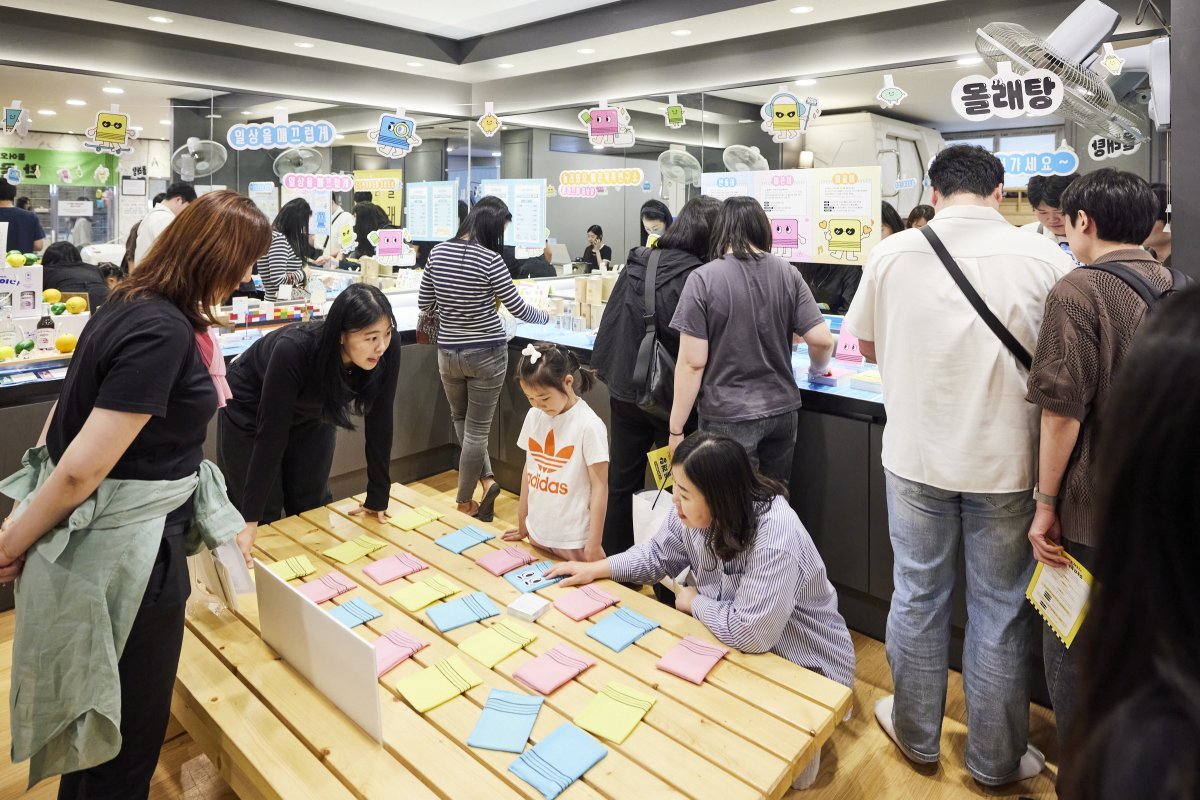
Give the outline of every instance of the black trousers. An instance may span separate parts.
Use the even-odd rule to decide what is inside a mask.
[[[121,689],[121,750],[113,760],[92,768],[62,775],[59,788],[58,800],[139,800],[147,797],[170,717],[170,707],[183,638],[185,604],[191,590],[183,542],[186,521],[168,526],[132,628],[118,664]]]
[[[256,522],[268,523],[331,503],[333,499],[328,482],[334,453],[336,429],[319,421],[309,421],[292,426],[277,476],[269,491],[262,518]],[[226,479],[229,496],[234,505],[241,508],[244,490],[254,446],[254,434],[245,432],[228,422],[223,412],[218,414],[218,463]]]

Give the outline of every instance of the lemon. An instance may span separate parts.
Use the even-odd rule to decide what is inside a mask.
[[[66,310],[72,314],[78,314],[86,310],[87,310],[87,302],[83,297],[74,296],[66,300]]]
[[[25,259],[23,254],[19,253],[8,253],[5,259],[6,263],[11,267],[23,267],[25,264]]]
[[[0,346],[0,361],[4,361],[15,357],[16,353],[14,347],[10,346]]]
[[[61,353],[70,353],[75,349],[77,342],[76,336],[69,334],[60,334],[55,341],[55,349]]]
[[[51,304],[57,303],[61,301],[62,295],[60,290],[53,288],[48,288],[43,291],[42,296],[44,302]]]

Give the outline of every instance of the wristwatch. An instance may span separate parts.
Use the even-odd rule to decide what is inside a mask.
[[[1048,506],[1052,508],[1056,508],[1058,496],[1045,494],[1039,491],[1038,487],[1035,486],[1033,492],[1033,499],[1037,502]]]

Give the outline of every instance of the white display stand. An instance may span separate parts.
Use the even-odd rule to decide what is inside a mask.
[[[336,706],[378,742],[383,743],[383,733],[376,659],[374,648],[276,575],[265,564],[255,559],[255,580],[262,639]]]

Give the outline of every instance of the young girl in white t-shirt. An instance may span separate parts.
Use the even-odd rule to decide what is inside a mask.
[[[528,537],[533,543],[562,559],[585,561],[603,560],[602,536],[606,512],[609,456],[607,431],[602,421],[574,390],[586,391],[595,383],[594,371],[582,368],[577,358],[570,350],[545,342],[527,345],[515,372],[520,386],[532,406],[519,435],[518,445],[528,453],[519,502],[519,529],[506,532],[502,538],[511,542]]]

